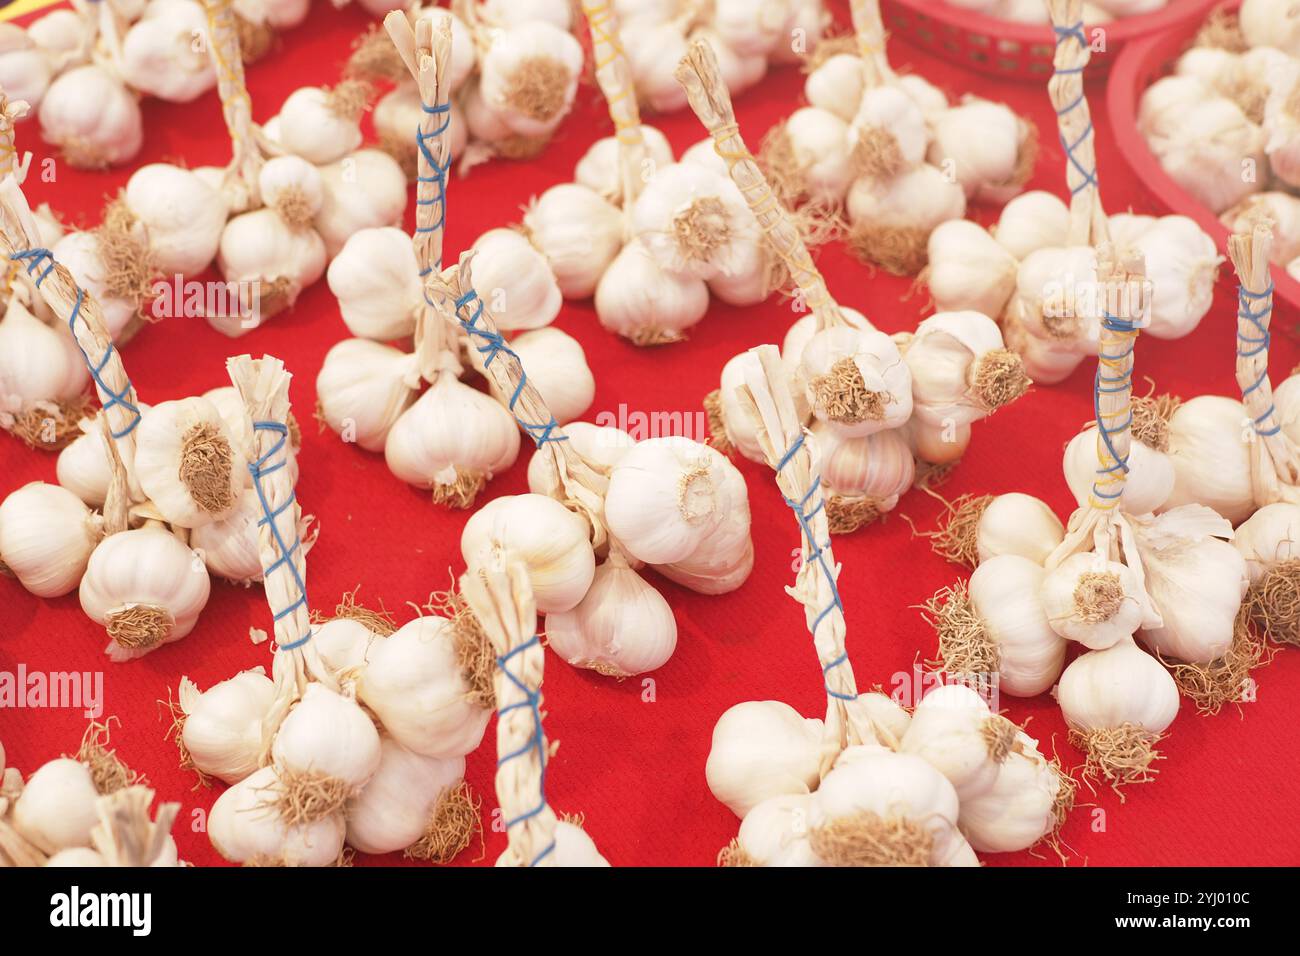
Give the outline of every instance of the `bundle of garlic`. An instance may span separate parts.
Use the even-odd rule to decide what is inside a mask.
[[[531,572],[515,555],[508,551],[485,556],[482,564],[472,563],[461,579],[461,590],[470,610],[485,632],[496,655],[493,678],[498,715],[496,791],[509,846],[496,861],[497,866],[605,867],[610,865],[581,826],[580,818],[558,818],[547,802],[545,787],[547,765],[554,748],[546,739],[542,725],[542,693],[544,652],[538,631]]]
[[[746,702],[730,708],[716,724],[706,772],[711,792],[743,819],[738,836],[718,857],[722,865],[978,865],[971,846],[994,852],[1023,849],[1056,832],[1071,804],[1074,787],[1036,750],[1036,743],[1007,720],[993,715],[981,698],[966,687],[947,687],[929,694],[911,715],[882,693],[858,694],[845,646],[845,621],[818,472],[819,452],[795,407],[788,375],[774,346],[762,346],[747,355],[738,397],[755,420],[757,441],[801,527],[802,557],[796,586],[788,592],[802,604],[819,658],[828,700],[826,721],[807,719],[778,701]]]
[[[891,510],[916,477],[915,457],[934,465],[952,463],[966,450],[971,424],[1022,394],[1028,386],[1020,359],[1005,349],[995,323],[974,312],[933,316],[900,342],[875,329],[860,313],[839,306],[831,297],[796,227],[772,192],[737,131],[732,110],[703,45],[692,47],[692,67],[702,72],[704,86],[691,102],[761,229],[812,313],[793,324],[781,349],[794,383],[796,406],[818,440],[825,465],[821,480],[830,492],[827,503],[832,533],[851,532]],[[745,357],[741,354],[724,365],[720,390],[706,397],[705,406],[717,445],[761,461],[751,422],[744,416],[735,394]]]
[[[0,744],[0,866],[125,867],[151,866],[166,867],[184,866],[170,833],[179,803],[160,804],[153,819],[148,812],[155,794],[109,747],[108,723],[90,723],[77,753],[44,763],[24,781],[17,767],[6,767],[4,749]]]

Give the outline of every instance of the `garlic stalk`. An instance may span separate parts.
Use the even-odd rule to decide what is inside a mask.
[[[223,194],[232,215],[256,208],[261,202],[258,184],[263,158],[252,117],[251,101],[244,79],[244,63],[240,52],[239,31],[233,0],[201,0],[207,19],[209,48],[216,74],[223,115],[232,146],[232,161],[222,174]]]
[[[490,641],[498,661],[494,681],[498,720],[496,791],[509,844],[497,865],[520,866],[602,866],[609,865],[589,841],[565,839],[586,852],[572,854],[560,845],[559,820],[546,801],[545,776],[551,752],[542,727],[541,690],[545,656],[537,631],[536,611],[527,569],[508,554],[491,556],[481,564],[471,564],[459,581],[462,593]]]

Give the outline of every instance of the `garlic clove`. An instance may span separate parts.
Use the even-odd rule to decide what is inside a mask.
[[[808,794],[816,788],[820,779],[820,751],[824,727],[821,719],[804,717],[781,701],[750,701],[734,705],[722,714],[713,730],[711,747],[706,765],[706,779],[713,795],[743,820],[756,806],[776,796]]]
[[[980,623],[984,635],[994,646],[1000,691],[1018,697],[1033,697],[1049,689],[1061,674],[1066,653],[1066,643],[1049,622],[1049,612],[1041,595],[1046,574],[1040,565],[1017,555],[1007,554],[989,558],[977,567],[969,582],[970,605]],[[952,638],[958,642],[965,638],[958,627]]]
[[[50,598],[66,594],[75,589],[82,578],[93,551],[102,534],[102,521],[73,493],[57,485],[34,481],[9,494],[0,504],[0,560],[27,590],[39,597]]]

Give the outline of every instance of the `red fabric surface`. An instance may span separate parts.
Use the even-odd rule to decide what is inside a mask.
[[[709,599],[655,578],[677,613],[680,635],[676,656],[654,675],[652,696],[639,678],[619,682],[546,658],[547,733],[561,744],[548,773],[549,799],[557,812],[584,813],[587,830],[613,865],[710,865],[739,823],[706,789],[704,766],[714,722],[727,707],[747,699],[779,698],[811,716],[824,713],[823,687],[801,610],[781,589],[790,582],[799,533],[766,468],[740,461],[750,489],[757,565],[747,585],[731,595]],[[1292,736],[1300,703],[1300,653],[1285,652],[1259,673],[1259,700],[1206,719],[1186,701],[1162,748],[1157,780],[1128,789],[1126,801],[1084,789],[1062,836],[1081,861],[1095,865],[1294,864],[1300,861],[1300,790]],[[270,659],[267,646],[250,643],[248,627],[271,627],[262,591],[214,582],[210,602],[192,635],[136,662],[111,666],[101,653],[107,638],[83,615],[75,595],[41,602],[9,579],[0,579],[0,671],[103,670],[106,713],[122,719],[113,736],[120,754],[168,799],[183,802],[175,833],[182,857],[202,865],[219,863],[201,824],[219,789],[195,789],[163,734],[170,721],[158,704],[185,674],[204,687]],[[324,528],[307,565],[312,603],[327,612],[342,593],[361,584],[360,600],[393,609],[401,622],[463,567],[458,541],[467,513],[444,511],[388,473],[384,460],[306,427],[298,497]],[[914,491],[884,523],[836,541],[853,664],[861,686],[906,687],[937,642],[915,607],[960,574],[913,535],[905,516],[931,529],[942,507]],[[684,345],[640,350],[600,329],[589,302],[567,303],[556,325],[581,340],[598,381],[591,412],[695,411],[730,355],[780,338],[794,317],[786,301],[741,310],[716,304]],[[324,282],[302,295],[295,309],[237,342],[224,338],[199,319],[175,319],[145,330],[124,349],[124,360],[143,401],[177,398],[225,384],[225,356],[247,351],[281,357],[295,374],[292,396],[299,419],[310,425],[316,375],[327,348],[347,334]],[[1062,446],[1091,415],[1091,365],[1087,362],[1066,383],[1038,389],[976,428],[970,451],[941,493],[1025,491],[1043,497],[1065,519],[1074,505],[1060,472]],[[448,262],[486,229],[515,222],[529,197],[570,178],[575,160],[610,124],[596,88],[586,86],[572,115],[545,153],[532,163],[494,162],[450,183]],[[352,39],[367,22],[362,11],[317,4],[309,24],[287,36],[274,56],[248,70],[257,120],[268,118],[293,87],[333,81]],[[1139,342],[1136,373],[1177,394],[1233,394],[1234,286],[1227,270],[1211,316],[1186,340]],[[969,91],[1008,102],[1039,124],[1044,145],[1032,186],[1062,192],[1063,159],[1044,88],[992,82],[895,43],[891,58],[958,95]],[[222,164],[229,154],[215,93],[189,106],[146,103],[147,145],[138,160]],[[830,246],[819,258],[832,293],[888,331],[911,328],[925,315],[924,296],[906,297],[908,282],[873,273]],[[29,773],[45,760],[76,749],[85,722],[79,710],[0,710],[0,732],[10,763]],[[128,170],[86,175],[59,165],[57,183],[29,179],[28,194],[84,225],[94,224],[102,198],[126,182]],[[735,104],[743,133],[754,149],[770,126],[802,102],[802,75],[782,66]],[[1091,93],[1104,195],[1109,209],[1159,212],[1126,167],[1105,116],[1102,90]],[[468,780],[483,797],[487,853],[472,846],[458,863],[492,863],[506,843],[493,826],[494,725],[468,762]],[[1082,756],[1067,744],[1060,710],[1046,694],[1035,700],[1002,699],[1010,715],[1075,768]],[[55,458],[4,438],[0,443],[0,493],[32,480],[55,481]],[[1295,311],[1280,305],[1276,319],[1275,376],[1296,365]],[[703,136],[692,113],[654,118],[679,152]],[[485,492],[491,496],[525,492],[526,453]],[[32,123],[19,127],[19,148],[48,156]],[[990,865],[1057,863],[1024,853],[984,857]],[[997,210],[978,209],[986,223]]]

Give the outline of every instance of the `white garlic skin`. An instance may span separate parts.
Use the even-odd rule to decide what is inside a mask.
[[[85,572],[87,564],[102,534],[102,523],[78,497],[61,486],[33,481],[10,493],[0,504],[0,558],[25,589],[38,597],[51,598],[67,594],[77,587]]]
[[[924,115],[915,101],[902,90],[892,84],[865,88],[848,132],[848,142],[851,149],[858,145],[863,130],[880,130],[891,137],[901,163],[901,171],[915,167],[924,161],[931,134]]]
[[[980,362],[990,353],[1005,350],[1003,337],[996,323],[984,314],[973,311],[936,313],[922,321],[909,341],[903,356],[911,373],[914,415],[935,426],[970,424],[992,413],[973,386]]]
[[[632,209],[631,229],[662,269],[707,280],[716,276],[734,274],[740,266],[741,247],[758,243],[760,230],[739,189],[730,178],[696,164],[677,163],[659,168],[643,188]],[[707,207],[709,225],[718,231],[718,241],[708,249],[695,250],[681,243],[676,234],[676,225],[682,216],[698,213]]]
[[[1169,423],[1169,459],[1173,465],[1175,480],[1170,494],[1162,505],[1166,509],[1193,503],[1207,506],[1234,524],[1242,522],[1255,510],[1251,462],[1252,442],[1256,440],[1249,413],[1240,401],[1213,395],[1199,395],[1180,405],[1174,412]]]
[[[755,805],[743,818],[737,836],[738,845],[748,858],[765,867],[820,867],[826,865],[812,850],[808,839],[813,796],[808,794],[777,794]]]
[[[1018,748],[1009,753],[992,788],[983,795],[962,801],[959,822],[961,830],[974,849],[983,852],[1013,852],[1029,848],[1051,832],[1056,826],[1056,803],[1061,787],[1059,772],[1038,753],[1037,742],[1021,731],[1017,736]]]
[[[1276,47],[1294,57],[1300,57],[1300,11],[1283,0],[1243,0],[1239,13],[1239,21],[1244,38],[1253,47]]]
[[[958,797],[951,783],[926,760],[911,754],[894,752],[877,746],[861,745],[848,748],[840,754],[833,769],[824,778],[810,802],[809,829],[816,829],[832,821],[868,811],[883,819],[902,817],[921,825],[931,834],[932,846],[928,863],[933,866],[949,866],[965,849],[965,841],[957,831]]]
[[[796,378],[803,351],[817,333],[817,316],[811,312],[792,323],[782,341],[782,360],[792,380]],[[854,328],[873,331],[874,327],[862,313],[848,307],[840,306],[840,312],[847,324]],[[796,406],[803,416],[807,416],[807,401],[802,387],[798,382],[792,381],[792,390],[796,399]]]
[[[420,284],[420,270],[409,235],[394,226],[379,226],[373,229],[362,229],[351,235],[325,273],[331,291],[338,300],[338,310],[348,331],[358,338],[371,338],[381,342],[407,337],[415,331],[415,313],[424,305],[424,293]]]
[[[996,779],[1000,766],[991,756],[982,729],[987,721],[996,719],[978,693],[962,684],[947,684],[933,689],[922,698],[913,713],[909,727],[901,742],[900,752],[924,758],[950,781],[961,799],[967,799],[988,791]]]
[[[1095,650],[1077,657],[1064,671],[1056,689],[1056,696],[1068,724],[1085,732],[1099,729],[1116,728],[1125,723],[1131,723],[1151,733],[1161,733],[1173,722],[1179,707],[1178,689],[1171,675],[1154,657],[1139,648],[1129,637],[1104,650]]]
[[[383,635],[376,633],[355,619],[343,617],[333,619],[314,628],[312,642],[321,658],[328,668],[342,679],[358,676],[368,663],[370,651],[375,642],[383,639]]]
[[[734,356],[724,364],[720,378],[719,394],[725,437],[739,453],[752,461],[765,462],[763,454],[757,440],[758,424],[743,406],[738,394],[739,389],[744,385],[746,367],[753,368],[758,364],[756,356],[747,351]]]
[[[939,465],[959,461],[969,446],[973,429],[969,424],[952,427],[947,425],[933,426],[915,416],[896,430],[905,437],[918,461],[934,465]]]
[[[72,231],[60,238],[51,251],[55,260],[69,270],[78,285],[95,298],[100,305],[106,329],[115,339],[119,339],[138,314],[140,304],[132,300],[108,294],[106,284],[107,267],[101,253],[98,237],[93,232]]]
[[[38,37],[31,32],[49,15],[31,23],[27,31],[14,23],[0,23],[0,87],[5,90],[10,102],[26,102],[32,111],[37,111],[55,73],[55,65],[45,51],[40,48]],[[25,118],[30,118],[34,112],[29,112]]]
[[[586,151],[575,166],[574,175],[575,183],[586,187],[612,203],[621,206],[622,198],[621,173],[619,163],[619,146],[617,137],[609,136],[598,140]],[[645,149],[645,160],[646,168],[640,171],[647,182],[658,168],[672,164],[674,160],[673,151],[666,138],[655,126],[642,125],[640,129]]]
[[[416,357],[387,345],[359,338],[341,340],[327,352],[316,381],[316,389],[323,417],[330,428],[348,441],[354,441],[365,450],[374,452],[383,450],[392,426],[414,400],[420,386],[420,376]]]
[[[155,2],[146,7],[145,15],[128,29],[121,41],[121,69],[123,78],[133,89],[169,102],[178,103],[191,102],[216,85],[216,74],[209,55],[207,19],[201,4],[188,0],[169,0],[165,3]]]
[[[1047,504],[1036,497],[1016,492],[995,496],[985,509],[977,525],[976,538],[978,559],[981,564],[999,555],[1017,555],[1041,566],[1064,539],[1064,525]]]
[[[297,292],[321,279],[326,267],[326,247],[320,235],[312,228],[291,228],[274,210],[262,208],[235,216],[228,221],[222,234],[217,257],[217,267],[228,282],[257,283],[263,287],[279,279],[288,280]],[[232,324],[229,320],[218,323],[220,317],[210,318],[210,323],[227,335],[238,336],[254,328],[262,316],[253,316],[244,321],[237,316]],[[269,290],[261,288],[260,295]]]
[[[534,329],[549,325],[559,313],[563,299],[560,288],[545,257],[516,230],[500,228],[490,230],[479,237],[474,244],[475,257],[471,277],[474,290],[495,319],[500,330],[511,331]]]
[[[88,167],[116,165],[127,162],[138,153],[143,141],[142,117],[135,95],[106,69],[95,63],[71,68],[54,79],[41,101],[39,116],[42,138],[72,154],[74,165]]]
[[[581,826],[557,819],[554,830],[555,847],[548,858],[554,867],[577,868],[610,867],[609,862],[601,855],[594,842]],[[508,846],[494,865],[498,867],[519,867],[525,864],[517,858]]]
[[[495,111],[514,134],[526,137],[546,136],[557,127],[572,106],[584,60],[581,46],[570,33],[545,21],[531,20],[525,23],[512,24],[491,36],[490,44],[480,63],[480,91],[484,101]],[[558,102],[546,104],[546,109],[525,109],[512,98],[513,88],[530,64],[539,60],[562,69],[554,78],[563,82]]]
[[[960,218],[941,223],[931,234],[927,246],[930,271],[927,282],[937,310],[945,312],[972,310],[990,317],[1000,317],[1016,287],[1017,262],[1014,256],[978,224]]]
[[[803,107],[792,113],[786,121],[784,132],[797,167],[801,175],[802,185],[810,201],[834,205],[843,200],[853,179],[853,171],[850,165],[850,145],[848,141],[848,124],[833,112],[815,107]]]
[[[530,241],[546,257],[561,293],[567,299],[582,299],[592,295],[602,274],[622,247],[622,216],[617,208],[587,187],[574,183],[564,183],[549,189],[531,202],[522,220]]]
[[[585,458],[592,462],[599,470],[608,471],[635,442],[631,435],[615,427],[579,421],[566,424],[564,430],[569,445]],[[549,454],[539,449],[530,458],[527,470],[527,479],[529,490],[534,493],[551,497],[562,497],[562,492],[549,462]]]
[[[730,502],[717,529],[685,558],[671,563],[653,565],[659,574],[698,593],[713,595],[725,594],[738,588],[748,579],[754,565],[754,546],[750,534],[751,518],[746,485],[743,477],[731,462],[723,458],[723,467],[713,476],[716,482],[714,500]]]
[[[595,381],[581,344],[570,335],[554,327],[546,327],[525,332],[510,341],[510,347],[518,355],[530,383],[535,386],[557,422],[564,425],[586,413],[595,396]],[[510,396],[500,392],[493,380],[493,391],[501,401],[508,402]]]
[[[98,508],[104,504],[111,478],[111,470],[103,433],[96,417],[83,418],[79,424],[82,434],[60,451],[56,464],[56,476],[59,485],[74,493],[86,504],[93,508]],[[144,406],[138,403],[137,407],[143,412]]]
[[[711,746],[705,769],[707,783],[714,796],[743,820],[756,805],[777,796],[807,794],[815,790],[820,778],[820,751],[824,728],[822,719],[804,717],[786,703],[767,700],[743,702],[732,706],[721,715],[713,729]]]
[[[134,475],[163,518],[171,524],[192,528],[228,517],[234,509],[248,476],[242,445],[231,432],[217,408],[205,398],[192,397],[184,399],[163,402],[153,406],[142,415],[136,433],[136,452],[134,462]],[[214,481],[223,483],[224,505],[197,499],[181,478],[181,471],[186,451],[186,436],[194,429],[202,428],[218,444],[223,442],[229,453],[229,468],[223,475],[214,475]]]
[[[651,23],[644,20],[620,21],[619,40],[627,56],[632,75],[633,86],[640,101],[653,112],[668,113],[676,111],[688,105],[684,88],[673,78],[673,67],[688,53],[688,46],[681,25],[669,22]]]
[[[124,193],[125,206],[146,226],[153,263],[159,273],[168,278],[174,274],[195,275],[202,272],[215,259],[228,213],[220,193],[192,171],[168,164],[156,163],[139,168],[128,181]]]
[[[548,646],[573,666],[612,671],[629,676],[656,670],[669,660],[677,644],[677,625],[672,609],[662,595],[622,559],[608,560],[595,570],[591,585],[583,599],[570,611],[547,614],[545,625]]]
[[[463,756],[445,759],[423,756],[407,749],[391,737],[384,737],[381,743],[381,760],[377,771],[359,794],[349,800],[347,806],[347,843],[360,852],[375,854],[395,852],[410,846],[422,838],[440,797],[463,779],[465,766]]]
[[[403,746],[423,756],[448,759],[464,756],[478,747],[492,712],[472,701],[457,659],[452,622],[436,617],[419,617],[369,648],[369,661],[357,680],[357,698],[379,717],[386,731]]]
[[[882,227],[919,232],[924,239],[943,223],[961,219],[966,209],[966,197],[960,186],[933,166],[922,163],[886,181],[880,181],[866,175],[854,180],[847,194],[847,210],[850,222],[855,226]]]
[[[337,161],[361,145],[362,135],[358,120],[337,114],[330,106],[330,91],[317,87],[305,87],[293,90],[280,107],[277,141],[289,151],[319,166]]]
[[[251,670],[242,672],[203,691],[187,678],[181,678],[178,694],[180,706],[186,717],[180,738],[198,771],[232,785],[258,771],[263,748],[262,722],[271,709],[274,699],[274,684],[265,674]]]
[[[1259,168],[1266,168],[1265,135],[1245,115],[1234,101],[1207,93],[1202,87],[1199,100],[1178,104],[1165,127],[1148,133],[1148,143],[1168,175],[1195,199],[1217,215],[1262,188],[1257,178],[1241,176],[1243,161],[1250,160]]]
[[[812,413],[843,437],[858,437],[903,425],[911,417],[913,409],[911,374],[894,341],[887,335],[875,330],[865,331],[843,326],[834,326],[816,333],[802,352],[797,379],[804,386]],[[884,396],[882,413],[879,418],[866,417],[860,421],[836,421],[818,399],[814,385],[820,377],[831,373],[835,365],[843,359],[850,359],[856,367],[867,390]]]
[[[320,173],[314,165],[297,155],[285,155],[269,158],[263,165],[258,175],[258,190],[265,205],[283,214],[288,211],[282,205],[289,199],[302,208],[293,210],[294,216],[310,220],[317,215],[324,200],[324,188]],[[291,221],[290,225],[300,225],[301,221]]]
[[[1128,461],[1129,468],[1120,503],[1121,510],[1130,514],[1145,514],[1159,509],[1169,501],[1175,487],[1175,469],[1171,456],[1153,449],[1138,440],[1132,440]],[[1073,437],[1067,445],[1063,459],[1063,468],[1066,481],[1080,506],[1087,505],[1091,499],[1093,485],[1098,479],[1098,435],[1095,423]],[[1113,493],[1113,488],[1101,487],[1102,492]]]
[[[1052,629],[1039,595],[1045,573],[1041,566],[1026,558],[1011,553],[984,560],[970,577],[969,591],[972,608],[983,622],[986,634],[997,646],[999,690],[1016,697],[1033,697],[1049,689],[1061,673],[1066,653],[1066,642]]]
[[[892,510],[901,495],[910,488],[915,476],[915,460],[901,429],[889,429],[858,437],[845,438],[821,421],[815,421],[810,428],[818,445],[823,485],[833,494],[849,498],[867,497],[878,500],[881,511]]]
[[[355,700],[333,691],[318,682],[310,682],[300,700],[283,720],[273,742],[272,755],[279,772],[319,773],[353,787],[363,787],[378,769],[381,756],[379,736],[371,719]]]
[[[343,813],[336,813],[310,823],[286,827],[274,802],[281,796],[282,785],[274,767],[267,766],[258,770],[221,794],[213,805],[208,817],[208,834],[215,849],[226,860],[237,863],[253,860],[271,860],[287,866],[329,866],[337,860],[342,850],[345,834],[345,822]]]
[[[51,854],[66,848],[91,846],[91,829],[98,824],[97,801],[99,796],[89,770],[84,764],[69,758],[58,758],[45,763],[28,778],[13,806],[12,823],[15,829],[44,853]]]
[[[1161,218],[1141,235],[1133,247],[1145,257],[1146,277],[1152,284],[1148,332],[1160,339],[1181,338],[1194,330],[1210,309],[1220,261],[1215,242],[1190,218],[1183,216],[1167,216]]]
[[[329,257],[336,256],[350,236],[364,228],[401,225],[407,199],[407,179],[399,164],[385,152],[372,148],[363,148],[320,168],[323,191],[322,206],[312,224],[323,240]]]
[[[110,614],[122,609],[140,605],[161,607],[171,614],[174,622],[158,644],[152,647],[129,649],[111,641],[105,651],[115,661],[135,659],[162,645],[182,639],[193,629],[210,593],[210,581],[206,568],[198,555],[164,529],[146,527],[111,535],[100,542],[91,555],[79,588],[80,603],[87,616],[104,626]]]
[[[1048,620],[1054,630],[1066,639],[1076,641],[1090,649],[1105,649],[1130,638],[1145,619],[1146,611],[1139,580],[1131,568],[1091,551],[1072,555],[1050,570],[1042,580],[1038,593]],[[1110,575],[1121,590],[1120,602],[1107,619],[1095,620],[1081,608],[1076,598],[1084,575]],[[1090,593],[1085,588],[1083,595]]]
[[[454,485],[462,473],[473,472],[491,476],[507,469],[515,462],[520,446],[519,431],[512,416],[493,398],[462,383],[449,373],[442,373],[431,387],[392,424],[384,445],[385,459],[391,472],[401,480],[422,488]]]
[[[63,324],[49,326],[31,314],[15,296],[10,299],[0,326],[0,413],[26,411],[37,401],[59,401],[74,398],[82,392],[89,380],[85,359],[70,332]]]
[[[626,244],[602,275],[595,293],[595,307],[600,324],[610,331],[637,341],[647,337],[651,344],[662,339],[671,341],[703,318],[709,307],[709,287],[702,279],[666,272],[638,239]]]
[[[471,516],[462,533],[461,552],[468,566],[473,566],[486,554],[514,551],[526,565],[538,609],[545,615],[572,610],[585,595],[594,577],[595,559],[586,522],[554,499],[534,494],[500,497],[489,502]]]
[[[863,91],[863,74],[861,61],[856,54],[841,53],[827,59],[806,78],[804,89],[805,96],[812,105],[833,113],[846,122],[851,121],[856,113]]]
[[[1006,204],[992,233],[997,242],[1015,259],[1022,259],[1032,252],[1042,248],[1066,246],[1068,240],[1069,208],[1054,194],[1042,191],[1030,191],[1016,197]]]
[[[1252,585],[1256,584],[1277,564],[1300,559],[1300,505],[1280,502],[1263,506],[1237,528],[1231,540],[1232,545],[1246,561],[1248,579]]]
[[[945,162],[951,162],[957,180],[964,188],[968,197],[980,196],[1007,184],[1014,176],[1020,153],[1022,133],[1020,119],[1006,105],[968,96],[963,103],[935,116],[931,122],[933,142],[929,150],[929,162],[943,169]]]

